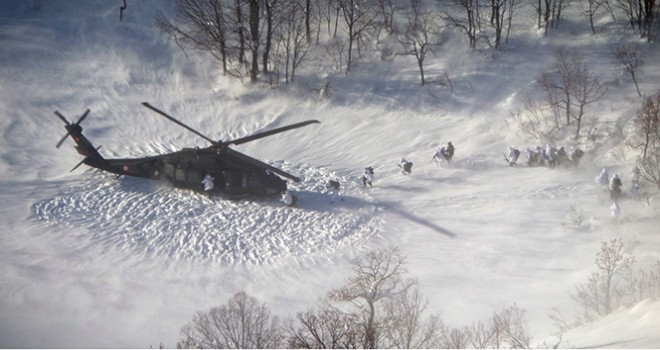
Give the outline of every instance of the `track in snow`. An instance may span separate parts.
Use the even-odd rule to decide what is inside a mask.
[[[47,225],[62,227],[84,227],[89,236],[78,238],[111,249],[117,249],[132,255],[159,256],[178,260],[215,261],[224,264],[259,264],[270,263],[285,257],[318,258],[325,253],[332,253],[343,247],[361,246],[380,231],[380,218],[375,214],[377,209],[372,200],[356,181],[331,174],[323,169],[285,163],[273,164],[293,174],[301,175],[302,181],[289,187],[299,196],[298,207],[292,208],[286,207],[276,199],[232,201],[206,197],[190,191],[175,189],[165,183],[128,177],[116,178],[112,175],[93,170],[81,175],[81,179],[68,188],[63,188],[54,196],[32,204],[33,217]],[[322,192],[324,183],[331,178],[338,178],[342,184],[343,202],[330,205],[330,197]],[[63,235],[72,230],[52,230]]]

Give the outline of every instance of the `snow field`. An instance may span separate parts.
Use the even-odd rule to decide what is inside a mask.
[[[5,231],[0,236],[0,344],[7,347],[145,347],[160,342],[174,347],[180,328],[198,311],[222,304],[234,293],[243,289],[283,317],[310,307],[351,273],[346,259],[380,247],[398,246],[408,258],[408,272],[419,280],[432,312],[441,312],[446,323],[457,328],[489,317],[495,311],[515,303],[528,310],[530,330],[538,341],[553,331],[548,315],[555,306],[569,314],[577,307],[566,294],[589,275],[601,241],[621,236],[643,267],[658,259],[658,198],[622,201],[623,216],[617,223],[610,218],[608,193],[592,184],[602,166],[621,174],[627,191],[633,155],[630,151],[613,152],[614,142],[590,148],[578,169],[509,167],[501,160],[507,146],[532,147],[536,144],[514,131],[508,118],[534,86],[534,78],[551,64],[555,47],[565,45],[579,49],[609,86],[608,97],[589,111],[610,125],[628,120],[640,102],[628,77],[612,67],[608,47],[623,41],[643,45],[623,28],[609,28],[597,37],[585,34],[583,23],[569,14],[565,29],[542,36],[532,24],[520,26],[506,49],[492,57],[483,52],[470,52],[459,33],[427,63],[430,78],[449,73],[455,90],[434,85],[420,89],[414,63],[406,60],[358,64],[350,76],[313,71],[329,65],[319,56],[317,67],[301,73],[299,85],[274,90],[249,86],[220,76],[213,62],[197,52],[183,52],[152,29],[152,17],[158,9],[171,13],[171,1],[133,2],[124,23],[117,22],[117,4],[102,1],[42,2],[39,10],[12,1],[0,4],[0,98],[0,216]],[[134,157],[164,153],[186,147],[206,147],[207,143],[140,106],[146,100],[213,138],[227,140],[302,120],[317,119],[323,123],[239,146],[235,149],[303,177],[303,183],[290,185],[299,198],[299,208],[286,208],[275,200],[233,201],[212,200],[156,182],[112,176],[83,168],[67,173],[80,159],[68,141],[58,150],[53,147],[63,134],[62,122],[51,113],[57,109],[73,122],[89,107],[91,114],[83,124],[85,133],[106,157]],[[648,301],[566,336],[571,346],[658,347],[658,339],[649,331],[657,321],[657,302]],[[658,47],[650,47],[640,87],[646,92],[656,91],[660,72],[657,66]],[[455,159],[450,166],[431,164],[434,149],[450,141],[457,146]],[[340,179],[345,201],[331,205],[322,187],[328,179]],[[376,168],[374,188],[364,190],[358,179],[366,165]],[[405,178],[395,165],[402,156],[415,162],[412,175]],[[321,100],[315,96],[323,78],[331,82],[331,99]],[[584,214],[584,224],[578,229],[571,221],[571,205]],[[644,192],[654,194],[654,188],[642,183]]]

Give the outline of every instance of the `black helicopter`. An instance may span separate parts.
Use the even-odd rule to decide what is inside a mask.
[[[81,122],[89,115],[89,109],[74,123],[70,123],[59,111],[54,112],[64,122],[67,133],[56,145],[58,149],[69,135],[76,143],[76,151],[85,157],[71,172],[83,164],[116,174],[168,181],[175,187],[188,189],[213,195],[233,199],[251,196],[268,196],[283,193],[287,188],[287,182],[277,175],[299,182],[299,178],[263,162],[229,148],[230,145],[238,145],[286,131],[320,122],[316,120],[310,120],[258,133],[231,141],[213,140],[144,101],[143,105],[210,142],[211,146],[204,148],[185,148],[179,151],[167,154],[138,158],[108,159],[102,157],[98,151],[100,147],[95,147],[82,133]]]

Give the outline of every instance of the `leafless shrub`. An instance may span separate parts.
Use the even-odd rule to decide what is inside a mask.
[[[571,204],[569,208],[569,217],[570,223],[579,229],[583,227],[582,226],[584,222],[585,217],[584,216],[584,212],[578,208],[576,204]]]
[[[552,309],[552,313],[548,316],[553,321],[553,325],[555,328],[555,332],[551,335],[554,337],[553,342],[549,344],[547,339],[543,344],[545,348],[557,349],[561,346],[566,347],[570,347],[562,344],[564,335],[567,331],[580,325],[582,323],[575,321],[571,322],[566,320],[566,318],[557,307]]]
[[[437,79],[437,84],[443,86],[448,86],[450,89],[450,91],[453,95],[454,91],[454,87],[451,79],[448,73],[445,71],[442,76]]]
[[[648,278],[645,279],[645,284],[642,285],[648,290],[648,296],[652,298],[656,299],[660,298],[660,261],[656,261],[656,262],[650,269],[647,273]]]
[[[623,280],[625,283],[625,296],[623,299],[628,303],[625,305],[633,305],[645,299],[650,298],[656,299],[660,297],[660,259],[647,269],[640,269],[636,271],[629,268],[623,276]]]

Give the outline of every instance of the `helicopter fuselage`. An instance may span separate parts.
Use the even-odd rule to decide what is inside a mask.
[[[83,134],[80,124],[89,114],[89,109],[75,123],[71,123],[56,110],[55,114],[64,122],[67,133],[57,145],[58,149],[69,135],[75,141],[78,153],[85,157],[72,171],[83,164],[119,175],[131,176],[170,182],[175,187],[231,198],[239,198],[247,196],[269,196],[283,193],[287,188],[287,182],[278,176],[282,176],[299,183],[299,178],[282,170],[232,149],[229,145],[238,145],[283,132],[320,122],[314,119],[260,132],[231,141],[214,141],[160,110],[145,102],[144,105],[170,120],[209,141],[212,145],[205,148],[187,148],[171,153],[147,157],[111,159],[104,158],[92,144]]]
[[[180,151],[162,155],[140,158],[106,159],[104,164],[90,160],[85,162],[85,164],[118,174],[145,178],[170,182],[174,187],[187,189],[214,195],[232,197],[245,195],[262,196],[278,195],[287,189],[286,181],[269,171],[240,161],[211,147],[207,148],[187,148]],[[212,190],[205,191],[202,181],[207,174],[213,178],[214,185]]]

